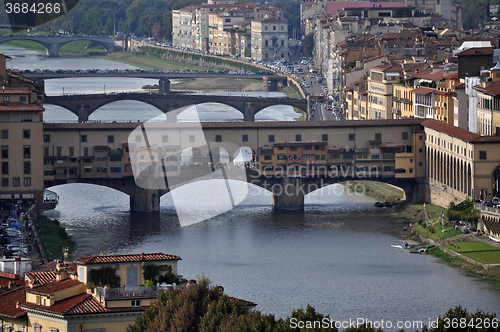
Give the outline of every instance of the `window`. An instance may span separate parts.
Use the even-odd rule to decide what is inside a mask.
[[[88,147],[84,147],[84,156],[88,156],[88,154],[89,148]]]
[[[26,97],[24,96],[20,96],[20,102],[26,102]]]
[[[23,148],[23,152],[24,158],[30,158],[31,156],[31,149],[30,145],[25,145]]]
[[[265,46],[268,46],[268,40],[265,40]]]
[[[273,26],[273,31],[276,31],[276,26]]]
[[[110,161],[120,161],[122,160],[121,156],[110,156]],[[154,156],[150,156],[153,157],[150,159],[153,159]]]
[[[2,162],[2,174],[4,175],[8,175],[9,173],[9,166],[8,162]]]
[[[44,135],[44,137],[43,142],[46,143],[50,142],[51,141],[50,136],[51,135]]]
[[[108,135],[107,138],[108,143],[114,143],[114,136],[112,135]]]
[[[9,178],[2,178],[2,187],[8,187],[9,185]]]
[[[356,134],[353,133],[349,134],[348,139],[350,141],[354,141],[355,139],[355,135]]]
[[[413,173],[413,168],[410,168],[409,171],[409,173]]]
[[[61,156],[62,154],[62,147],[56,147],[56,156]]]
[[[20,178],[18,177],[14,177],[12,183],[13,186],[15,187],[19,187],[20,185]]]
[[[23,132],[23,138],[28,139],[30,138],[30,129],[24,129]]]
[[[487,151],[479,151],[479,159],[487,159]]]
[[[371,159],[374,160],[379,160],[380,159],[380,155],[378,154],[373,154],[375,155],[371,155]]]
[[[131,302],[131,306],[134,307],[140,307],[141,305],[141,301],[139,300],[132,300]]]
[[[81,135],[81,142],[87,142],[87,135]]]
[[[135,138],[135,142],[137,143],[142,142],[142,136],[140,135],[136,135]]]
[[[273,135],[269,135],[268,138],[268,142],[275,142],[275,136]]]
[[[267,31],[268,30],[268,26],[265,26],[265,30]]]
[[[3,99],[4,102],[9,102],[9,96],[4,96]]]
[[[111,167],[110,170],[111,173],[120,173],[121,171],[121,167]]]
[[[419,162],[419,165],[420,167],[424,165],[423,164],[422,162]]]
[[[32,122],[32,113],[21,113],[21,114],[20,118],[21,122]]]
[[[29,161],[25,161],[24,164],[24,174],[31,174],[31,162]]]
[[[248,142],[248,135],[242,135],[242,141],[244,142]]]
[[[84,158],[83,162],[86,163],[91,163],[92,162],[90,158]]]
[[[380,140],[378,141],[382,140],[382,134],[380,133],[375,133],[375,140]]]
[[[49,148],[48,147],[44,147],[44,156],[49,156]]]
[[[168,141],[168,135],[162,135],[162,141],[163,143],[167,143]]]
[[[402,135],[402,140],[407,140],[408,138],[408,132],[403,132]]]
[[[222,136],[220,135],[216,135],[215,137],[215,141],[218,142],[222,142]]]
[[[328,141],[328,134],[322,134],[322,141]]]
[[[30,187],[31,185],[31,177],[25,177],[24,180],[24,186],[26,187]]]
[[[195,135],[189,135],[189,142],[195,142]]]
[[[419,140],[423,140],[423,135],[419,135]]]
[[[1,149],[1,158],[4,159],[8,159],[8,146],[2,146]]]
[[[284,40],[281,40],[281,46],[284,46]]]
[[[69,147],[69,155],[70,157],[74,156],[74,147]]]
[[[295,138],[295,141],[299,142],[302,141],[302,138],[300,134],[297,134]]]

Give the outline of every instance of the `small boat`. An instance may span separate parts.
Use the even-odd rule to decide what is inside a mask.
[[[375,204],[375,207],[379,207],[380,208],[384,206],[384,203],[382,202],[377,201]]]
[[[384,207],[392,207],[392,203],[388,202],[390,201],[385,201],[383,204]]]

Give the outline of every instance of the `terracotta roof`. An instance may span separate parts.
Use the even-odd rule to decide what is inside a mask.
[[[472,141],[475,143],[496,143],[500,142],[500,136],[482,136]]]
[[[56,276],[55,272],[49,271],[44,271],[42,272],[30,272],[25,274],[25,278],[26,278],[31,281],[35,280],[41,285],[51,282],[56,280]]]
[[[474,89],[488,95],[495,96],[499,95],[500,93],[500,85],[495,85],[497,84],[493,85],[492,85],[485,87],[479,86],[481,85],[474,86]]]
[[[422,126],[437,130],[468,142],[472,142],[476,139],[480,137],[480,135],[471,132],[461,128],[453,126],[437,120],[429,119],[422,122],[421,124]]]
[[[347,121],[310,121],[306,122],[300,121],[283,121],[233,122],[201,122],[202,128],[207,129],[222,129],[245,128],[249,129],[256,128],[327,128],[350,127],[392,126],[399,126],[420,124],[424,119],[412,118],[414,119],[388,119]],[[138,123],[78,123],[43,123],[44,130],[73,130],[77,129],[82,130],[124,130],[135,129]],[[148,123],[148,126],[154,127],[157,126],[161,128],[169,127],[176,128],[197,128],[200,124],[187,122],[177,123],[162,122],[160,123]],[[79,259],[74,262],[78,263]]]
[[[455,89],[464,89],[465,87],[465,83],[459,83],[461,84],[457,84],[452,87]]]
[[[68,308],[65,314],[84,314],[89,313],[106,312],[106,310],[103,306],[95,297],[90,294],[84,294],[82,295],[87,295],[87,299],[86,297],[82,296],[83,300],[72,307]]]
[[[17,303],[23,304],[26,300],[26,296],[25,294],[24,287],[19,287],[15,289],[1,294],[0,295],[0,301],[2,305],[0,305],[0,316],[4,316],[13,318],[17,318],[25,315],[27,313],[22,309],[16,307]]]
[[[116,263],[125,262],[155,261],[176,260],[182,260],[179,256],[161,253],[142,253],[140,254],[112,255],[108,255],[90,256],[77,259],[73,262],[83,265],[88,264]]]
[[[0,111],[44,111],[44,108],[40,106],[33,104],[28,104],[17,102],[8,102],[5,104],[0,104]]]
[[[427,94],[432,93],[436,91],[436,89],[424,87],[419,87],[410,91],[411,92],[422,94]]]
[[[78,280],[74,279],[66,279],[62,281],[55,281],[49,282],[43,285],[30,289],[26,289],[26,291],[30,293],[49,294],[71,287],[78,284],[82,284],[83,286],[83,283]]]
[[[32,309],[55,313],[62,315],[80,314],[99,313],[103,313],[107,311],[98,300],[94,298],[91,294],[83,293],[57,302],[51,306],[46,306],[40,305],[33,303],[28,302],[23,304],[22,307],[26,309]]]
[[[493,55],[493,47],[484,47],[480,48],[472,48],[456,53],[456,56],[467,56],[486,55]]]
[[[3,88],[5,89],[0,89],[0,94],[29,94],[32,92],[24,89],[12,89],[6,88],[8,89]]]
[[[445,79],[458,78],[458,72],[454,72],[454,73],[444,76]]]
[[[444,71],[438,71],[440,72],[432,73],[427,73],[429,74],[418,72],[420,73],[415,73],[414,76],[418,78],[422,78],[427,79],[440,81],[444,79]]]

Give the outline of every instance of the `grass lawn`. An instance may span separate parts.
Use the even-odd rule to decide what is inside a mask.
[[[382,182],[366,180],[357,180],[341,183],[347,186],[354,190],[355,189],[358,193],[362,193],[378,200],[394,202],[398,200],[402,200],[404,195],[403,191],[400,189]]]
[[[500,248],[486,243],[480,242],[465,242],[457,241],[450,244],[445,244],[446,247],[456,252],[473,259],[479,262],[487,264],[500,264]]]
[[[154,57],[150,57],[142,55],[132,55],[132,52],[128,51],[123,52],[118,52],[108,53],[103,57],[104,59],[116,61],[132,65],[138,67],[142,69],[164,69],[175,70],[173,69],[182,70],[202,70],[215,69],[206,67],[193,65],[174,61],[166,60]],[[222,68],[216,68],[219,69],[224,69]]]

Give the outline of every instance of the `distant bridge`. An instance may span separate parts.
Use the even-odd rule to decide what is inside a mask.
[[[44,104],[50,104],[59,106],[67,109],[76,115],[79,122],[85,122],[89,120],[89,116],[99,108],[107,104],[118,101],[127,100],[131,100],[143,102],[153,106],[168,115],[169,121],[176,121],[179,110],[183,108],[194,104],[213,103],[219,103],[234,107],[243,114],[244,121],[254,121],[256,114],[265,108],[277,105],[287,105],[295,107],[307,113],[307,100],[302,99],[269,98],[221,96],[211,95],[187,95],[181,94],[167,95],[140,93],[120,93],[118,94],[101,94],[79,95],[57,96],[48,97],[44,100]]]
[[[159,94],[166,94],[170,92],[170,79],[199,78],[216,78],[239,79],[243,78],[250,79],[265,79],[268,81],[275,83],[275,77],[271,76],[255,75],[239,75],[217,74],[206,74],[202,73],[194,74],[181,73],[183,74],[167,73],[138,72],[130,73],[108,72],[110,73],[24,73],[23,76],[35,80],[41,88],[44,86],[44,80],[51,79],[74,78],[114,77],[125,78],[142,78],[159,79]],[[271,91],[276,91],[276,83],[274,87]]]
[[[100,45],[104,47],[107,52],[114,52],[115,44],[113,38],[89,37],[64,37],[54,36],[50,37],[44,36],[0,36],[0,44],[10,41],[19,40],[27,40],[36,42],[44,46],[49,57],[59,57],[59,49],[64,45],[71,42],[76,41],[84,40],[85,41],[90,41]]]

